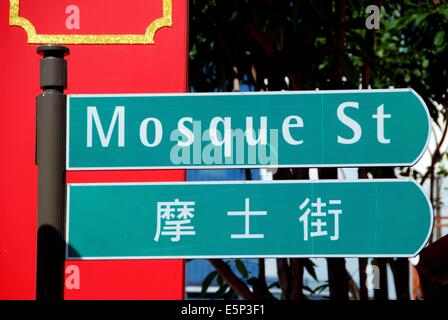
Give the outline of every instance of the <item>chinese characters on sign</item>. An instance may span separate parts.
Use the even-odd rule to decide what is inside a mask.
[[[250,221],[250,216],[262,216],[267,215],[267,211],[250,211],[250,200],[249,198],[245,198],[245,207],[244,211],[228,211],[227,214],[229,216],[244,216],[245,218],[245,233],[243,234],[231,234],[231,238],[234,239],[238,238],[241,239],[245,239],[264,238],[264,234],[250,234],[250,229],[249,225]]]
[[[196,233],[193,226],[189,225],[194,217],[194,209],[195,203],[194,201],[188,202],[182,202],[177,199],[173,202],[157,202],[157,229],[154,241],[158,242],[161,235],[164,236],[171,236],[171,242],[179,242],[181,236],[190,235],[195,235]]]
[[[313,212],[308,206],[311,200],[308,198],[305,199],[299,207],[301,211],[306,208],[305,212],[300,216],[299,220],[303,223],[304,237],[304,241],[308,241],[309,237],[327,236],[328,233],[325,227],[327,227],[327,215],[334,215],[334,234],[330,236],[330,240],[334,241],[339,239],[339,217],[342,213],[342,210],[338,209],[329,209],[328,212],[321,210],[327,206],[326,202],[322,202],[320,197],[318,197],[316,202],[311,203],[311,207],[316,209]],[[341,205],[343,201],[339,200],[329,200],[328,204],[331,206],[334,205]],[[314,231],[309,232],[309,217],[311,213],[311,218],[315,218],[315,221],[311,221],[311,227],[315,227]]]
[[[425,244],[431,233],[433,221],[431,206],[420,186],[414,181],[402,181],[395,179],[372,181],[366,180],[361,182],[336,180],[308,181],[204,182],[117,184],[68,184],[68,227],[67,225],[68,260],[83,257],[91,259],[126,259],[131,258],[172,259],[263,257],[267,258],[286,257],[334,257],[338,256],[385,257],[411,257],[417,254]],[[398,197],[406,201],[396,201]]]
[[[192,223],[195,201],[180,201],[176,198],[174,202],[157,202],[157,229],[154,241],[158,242],[161,236],[171,236],[171,242],[180,242],[181,236],[196,235],[196,232]],[[335,241],[339,239],[339,216],[343,211],[334,206],[342,205],[342,200],[328,200],[328,212],[323,210],[327,205],[319,196],[316,201],[311,203],[311,206],[315,211],[309,208],[311,200],[307,197],[299,206],[300,211],[305,211],[298,220],[303,223],[303,240],[308,241],[309,237],[328,236],[327,223],[328,215],[333,215],[334,229],[333,235],[329,237],[331,241]],[[263,239],[265,234],[250,234],[250,216],[265,216],[269,213],[266,211],[250,211],[250,198],[245,198],[245,206],[244,211],[228,211],[227,216],[240,216],[244,217],[244,234],[231,234],[230,239]]]

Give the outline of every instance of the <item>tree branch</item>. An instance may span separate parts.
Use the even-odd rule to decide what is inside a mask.
[[[267,285],[265,273],[265,259],[263,258],[258,258],[259,269],[258,272],[258,278],[253,278],[251,283],[253,288],[253,292],[256,297],[257,295],[257,299],[259,298],[265,300],[275,300],[275,298],[271,292],[270,292],[268,287]]]
[[[236,276],[228,264],[227,264],[221,259],[207,259],[210,263],[217,271],[222,277],[235,291],[239,295],[243,298],[247,300],[257,300],[257,297],[252,293],[248,287],[241,279]]]
[[[291,296],[292,300],[303,300],[304,296],[303,295],[303,284],[304,266],[302,262],[302,259],[298,258],[291,258],[290,261],[290,268],[292,277],[294,280],[291,285],[292,289],[291,292]]]
[[[291,292],[291,276],[290,269],[288,263],[288,259],[286,258],[278,258],[276,259],[277,265],[277,269],[279,281],[279,285],[282,292],[282,298],[285,300],[290,300]]]

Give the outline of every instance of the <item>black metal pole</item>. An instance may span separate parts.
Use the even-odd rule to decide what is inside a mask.
[[[43,93],[37,96],[36,105],[37,109],[36,116],[36,160],[38,167],[38,228],[37,251],[36,298],[40,300],[62,300],[64,288],[64,264],[65,252],[64,229],[65,177],[65,130],[66,98],[64,91],[67,85],[67,61],[63,58],[69,54],[69,49],[63,46],[51,45],[38,46],[37,52],[44,57],[40,62],[40,83]]]

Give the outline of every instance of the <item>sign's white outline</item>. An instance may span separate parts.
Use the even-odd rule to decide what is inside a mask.
[[[225,258],[296,258],[343,257],[347,258],[354,257],[404,257],[408,258],[416,256],[424,247],[427,243],[432,232],[434,221],[434,216],[433,209],[421,186],[415,180],[409,179],[370,179],[348,180],[333,180],[328,179],[324,180],[288,180],[262,181],[218,181],[166,182],[139,182],[109,183],[73,183],[67,184],[66,229],[65,237],[66,247],[66,260],[143,260],[166,259],[202,259]],[[157,185],[202,185],[243,184],[309,184],[330,183],[334,184],[347,183],[378,183],[376,182],[393,183],[414,183],[422,193],[428,205],[430,216],[430,221],[428,231],[424,241],[415,253],[409,254],[336,254],[325,255],[323,254],[295,255],[201,255],[197,256],[193,255],[164,256],[144,256],[94,257],[69,257],[69,232],[70,210],[70,188],[73,186],[117,186],[128,185],[132,186],[141,185],[146,185],[150,186]]]
[[[131,170],[186,169],[224,169],[247,168],[305,168],[309,167],[313,168],[332,167],[371,167],[375,166],[379,167],[390,166],[413,166],[419,161],[428,147],[431,135],[432,124],[428,109],[422,97],[412,88],[402,88],[398,89],[381,89],[325,90],[303,91],[254,92],[240,92],[196,93],[180,93],[128,94],[71,94],[67,95],[66,125],[66,170],[77,171]],[[369,163],[365,164],[361,163],[343,164],[292,164],[270,165],[261,165],[257,164],[249,165],[179,165],[157,166],[152,166],[94,167],[76,167],[70,166],[69,148],[70,140],[70,97],[89,97],[93,98],[98,97],[142,97],[199,96],[210,96],[235,95],[239,96],[252,95],[281,95],[304,94],[313,94],[322,93],[329,94],[352,93],[385,93],[387,92],[410,92],[417,97],[426,114],[428,123],[428,130],[426,142],[420,153],[413,162],[393,163]]]

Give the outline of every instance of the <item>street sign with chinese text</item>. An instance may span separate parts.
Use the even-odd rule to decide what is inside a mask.
[[[234,182],[111,184],[68,184],[67,223],[67,257],[75,259],[131,259],[154,258],[257,257],[368,256],[414,256],[421,250],[429,236],[433,220],[431,207],[418,184],[407,180],[343,181],[316,181]]]
[[[68,96],[67,125],[67,170],[102,170],[158,168],[201,168],[261,167],[309,167],[332,166],[405,166],[414,164],[421,157],[429,141],[430,123],[427,109],[420,96],[410,89],[392,89],[384,90],[311,91],[305,92],[165,95],[72,95]]]

